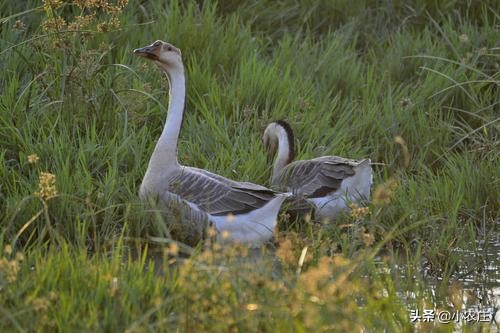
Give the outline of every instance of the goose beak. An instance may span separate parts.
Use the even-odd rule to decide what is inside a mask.
[[[152,45],[150,45],[145,47],[136,49],[133,51],[136,55],[147,58],[153,60],[158,60],[159,56],[158,55],[159,47],[156,47]]]

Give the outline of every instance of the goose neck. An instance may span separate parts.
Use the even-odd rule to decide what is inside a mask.
[[[186,90],[185,83],[185,78],[183,70],[175,70],[167,72],[167,75],[169,83],[169,99],[168,112],[166,122],[151,158],[149,167],[154,170],[156,167],[163,168],[170,165],[177,165],[177,148],[181,125],[183,116]]]
[[[277,129],[275,133],[276,137],[278,141],[278,148],[273,170],[273,178],[275,178],[279,175],[283,168],[291,162],[290,157],[290,144],[288,136],[285,130],[277,126]]]

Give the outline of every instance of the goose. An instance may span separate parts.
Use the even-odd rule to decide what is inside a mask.
[[[271,179],[271,188],[292,192],[297,203],[306,200],[310,207],[314,208],[315,219],[322,221],[330,220],[347,210],[350,202],[369,199],[373,178],[370,159],[355,160],[334,156],[325,156],[307,160],[293,161],[295,156],[293,130],[286,121],[281,120],[269,123],[263,134],[263,143],[271,157],[276,154]]]
[[[177,157],[177,145],[183,116],[186,90],[185,83],[184,67],[180,49],[164,41],[158,40],[151,44],[134,50],[134,54],[150,60],[166,73],[169,85],[169,101],[167,118],[163,129],[150,158],[148,166],[139,190],[139,197],[144,200],[153,198],[160,201],[169,202],[174,196],[188,203],[193,211],[193,215],[205,214],[218,232],[217,239],[225,241],[236,241],[258,246],[272,238],[277,221],[277,217],[281,205],[289,194],[278,193],[263,186],[247,182],[238,182],[199,168],[184,166],[179,163]]]

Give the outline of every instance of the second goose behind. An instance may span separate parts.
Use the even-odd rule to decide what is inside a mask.
[[[265,130],[263,137],[264,146],[272,154],[278,153],[274,163],[271,181],[273,187],[280,190],[292,192],[295,197],[299,199],[305,198],[315,209],[315,218],[320,220],[331,219],[347,209],[350,202],[369,199],[373,178],[370,159],[364,159],[359,161],[335,156],[325,156],[309,160],[302,160],[294,161],[294,138],[292,129],[287,122],[280,120],[269,124]]]

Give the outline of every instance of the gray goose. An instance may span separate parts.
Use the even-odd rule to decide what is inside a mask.
[[[263,142],[265,147],[272,156],[277,153],[274,163],[271,181],[272,188],[291,192],[298,203],[303,198],[314,208],[315,218],[319,220],[329,220],[347,210],[350,202],[369,199],[373,178],[370,159],[356,160],[348,159],[336,156],[325,156],[307,160],[293,161],[295,156],[293,130],[286,121],[280,120],[269,124],[263,133]]]
[[[184,67],[180,50],[169,43],[158,40],[150,45],[134,50],[134,54],[153,61],[158,67],[166,73],[169,82],[170,94],[167,119],[163,130],[152,154],[139,191],[141,199],[153,198],[162,201],[167,204],[173,200],[181,200],[191,206],[193,216],[207,217],[218,231],[218,238],[231,241],[238,241],[255,245],[259,245],[272,238],[280,207],[287,195],[281,194],[262,186],[247,182],[237,182],[201,169],[179,165],[177,158],[177,144],[183,117],[186,90],[185,83]]]

